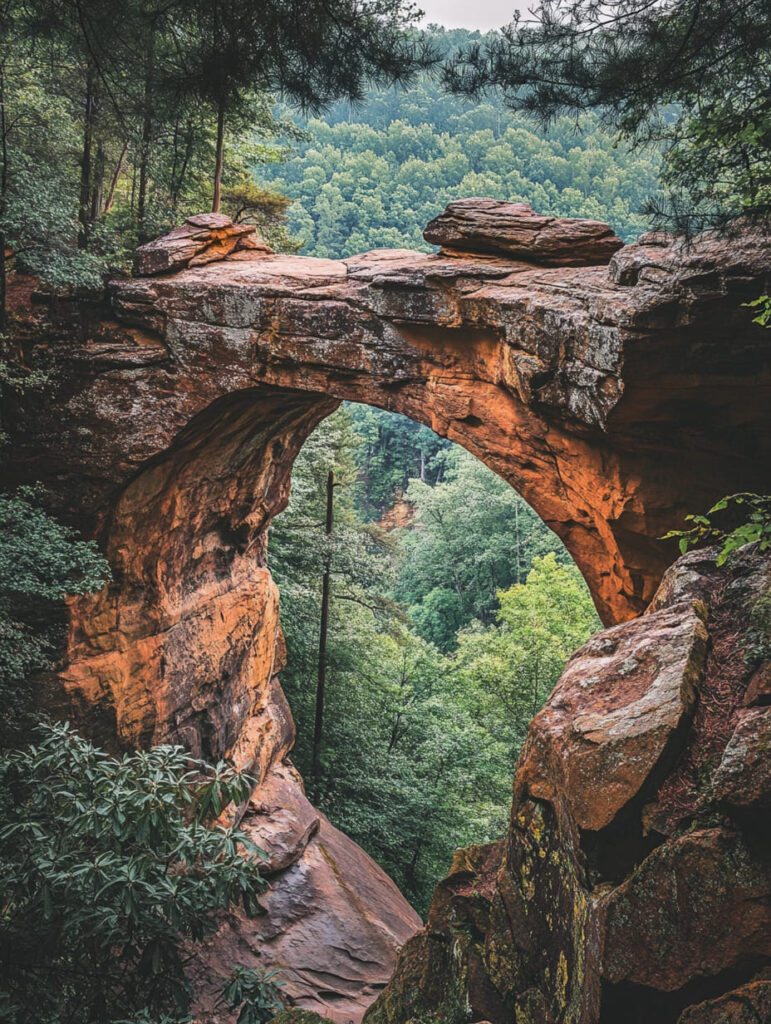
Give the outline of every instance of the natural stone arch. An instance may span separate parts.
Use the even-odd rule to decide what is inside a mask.
[[[116,580],[100,597],[75,602],[66,682],[70,700],[117,716],[108,729],[130,743],[179,737],[214,754],[233,748],[247,720],[222,732],[207,690],[225,678],[228,702],[239,708],[240,664],[250,677],[257,647],[262,675],[271,676],[270,637],[276,633],[276,599],[265,565],[265,528],[286,499],[291,463],[309,430],[344,398],[401,412],[461,444],[514,485],[562,540],[583,572],[605,622],[626,620],[644,609],[674,551],[659,539],[665,530],[727,491],[769,489],[767,407],[771,390],[763,333],[740,303],[762,290],[769,263],[765,239],[750,236],[727,243],[708,240],[686,252],[649,243],[623,248],[606,267],[540,268],[504,257],[383,251],[339,262],[241,251],[234,258],[157,277],[116,282],[111,289],[111,313],[89,326],[81,347],[63,353],[68,373],[54,403],[20,424],[23,472],[54,482],[66,506],[99,534],[115,568]],[[213,621],[213,608],[249,591],[251,611],[236,623],[219,607],[233,639],[203,664],[181,639]],[[261,572],[264,592],[258,602],[253,592]],[[34,459],[24,460],[24,441],[34,450]],[[196,715],[211,737],[191,725]]]
[[[295,812],[290,850],[276,853],[276,877],[317,870],[336,843],[347,872],[377,891],[373,916],[345,917],[346,877],[328,901],[339,917],[340,961],[312,964],[320,949],[314,922],[301,945],[290,932],[291,955],[311,964],[296,984],[304,1005],[333,1011],[320,992],[332,985],[342,1021],[389,976],[394,948],[417,926],[396,890],[357,849],[319,824],[284,758],[294,738],[291,717],[276,679],[283,657],[276,590],[265,562],[266,527],[286,501],[292,462],[309,431],[345,398],[400,411],[462,444],[515,486],[562,538],[584,572],[606,621],[628,619],[643,610],[673,550],[658,540],[663,531],[726,492],[769,489],[769,373],[766,336],[740,304],[768,289],[769,251],[765,238],[744,238],[726,243],[708,240],[687,252],[649,242],[620,250],[608,267],[542,269],[508,258],[448,254],[378,253],[338,262],[246,252],[231,260],[147,280],[116,282],[108,308],[93,311],[77,341],[71,328],[60,340],[61,383],[56,394],[13,412],[10,425],[14,443],[13,479],[47,482],[63,513],[104,545],[116,578],[99,596],[73,601],[67,659],[51,698],[110,746],[178,740],[206,756],[230,755],[238,765],[253,759],[261,797],[279,800]],[[276,882],[266,935],[231,920],[238,944],[248,934],[258,955],[293,925],[298,892]],[[258,801],[246,816],[257,840],[269,846],[271,820]],[[364,933],[380,957],[373,971],[363,971],[353,948]],[[288,955],[273,946],[270,963],[286,968]]]

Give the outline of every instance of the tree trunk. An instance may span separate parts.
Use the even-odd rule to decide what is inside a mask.
[[[147,48],[145,62],[145,78],[144,82],[142,135],[140,147],[140,157],[137,222],[138,226],[138,236],[140,243],[147,241],[146,211],[149,168],[149,159],[151,144],[153,119],[152,100],[152,84],[154,51],[151,32]]]
[[[94,162],[93,181],[91,196],[89,220],[90,224],[94,224],[101,213],[104,178],[106,167],[106,158],[103,145],[101,141],[97,143],[96,154]]]
[[[517,501],[514,506],[515,510],[515,524],[516,546],[516,583],[521,584],[521,542],[520,535],[519,512],[519,506]]]
[[[321,764],[321,754],[323,742],[323,727],[326,669],[326,651],[328,631],[331,572],[331,551],[327,550],[322,585],[322,596],[318,664],[312,760],[312,791],[314,803],[319,797],[322,773]],[[330,538],[333,530],[334,504],[334,472],[329,470],[327,482],[327,497],[325,531],[327,538]]]
[[[112,207],[116,190],[123,168],[129,145],[128,139],[124,144],[113,174],[111,180],[104,208],[104,213],[109,213]]]
[[[193,153],[193,147],[195,135],[194,129],[192,124],[189,121],[186,130],[186,139],[184,157],[178,175],[172,179],[172,191],[171,195],[172,211],[175,217],[178,209],[180,193],[183,187],[187,172],[187,168]]]
[[[4,65],[0,65],[0,157],[2,161],[2,168],[0,172],[0,336],[5,333],[7,326],[7,275],[5,251],[6,247],[6,238],[3,226],[7,202],[8,178],[8,155],[7,120],[5,102],[5,70]]]
[[[212,212],[216,213],[220,213],[221,195],[221,183],[223,166],[224,134],[225,107],[224,102],[220,104],[218,112],[217,131],[213,200],[212,207]]]
[[[80,166],[79,218],[80,228],[78,234],[78,248],[85,248],[88,242],[90,230],[92,161],[93,138],[96,107],[96,76],[93,68],[89,67],[87,74],[84,113],[83,145]]]

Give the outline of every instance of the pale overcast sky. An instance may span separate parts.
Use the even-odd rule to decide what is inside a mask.
[[[461,27],[484,30],[498,28],[510,21],[513,11],[518,8],[524,13],[534,5],[534,0],[416,0],[418,6],[426,12],[425,24],[436,23],[449,28]]]

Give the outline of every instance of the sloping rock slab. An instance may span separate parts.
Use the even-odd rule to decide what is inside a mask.
[[[270,889],[260,900],[265,912],[253,920],[234,912],[225,917],[217,933],[203,943],[191,975],[197,993],[196,1020],[203,1024],[214,1024],[218,1019],[218,995],[221,984],[211,979],[229,976],[236,965],[279,971],[283,994],[293,1006],[320,1014],[341,1024],[357,1024],[392,975],[400,948],[422,927],[422,921],[386,874],[354,843],[317,812],[318,830],[303,846],[304,796],[289,793],[292,773],[268,786],[272,804],[281,793],[283,824],[269,836],[274,824],[266,815],[264,826],[254,826],[254,816],[246,822],[254,839],[260,841],[254,827],[260,827],[274,858],[284,842],[286,850],[302,851],[290,866],[270,876]],[[292,828],[290,806],[299,808],[301,817]],[[258,790],[259,799],[265,799],[265,791]]]
[[[301,857],[310,840],[319,830],[321,818],[305,795],[298,773],[290,764],[282,763],[274,766],[251,798],[240,825],[252,841],[266,853],[268,859],[260,866],[263,875],[271,875],[288,867]]]
[[[469,198],[450,203],[444,212],[429,223],[423,233],[425,240],[446,249],[508,256],[546,266],[582,266],[605,265],[624,244],[609,225],[598,221],[550,217],[536,214],[528,204],[504,202],[488,198]]]
[[[682,725],[693,709],[706,658],[707,631],[693,604],[681,604],[616,627],[591,638],[569,662],[544,709],[534,718],[518,773],[518,789],[536,798],[556,802],[560,793],[579,829],[597,831],[610,824],[619,812],[637,796],[660,763]]]

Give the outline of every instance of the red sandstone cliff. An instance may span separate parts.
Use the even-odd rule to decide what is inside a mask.
[[[252,763],[260,781],[246,821],[273,856],[273,887],[265,918],[254,925],[231,918],[207,953],[212,961],[279,964],[289,976],[290,994],[302,1004],[346,1020],[357,1017],[389,976],[397,948],[420,923],[381,871],[310,809],[287,762],[294,728],[277,679],[283,656],[276,590],[266,564],[266,528],[286,501],[293,459],[311,429],[345,397],[401,411],[461,443],[518,488],[571,549],[607,622],[630,620],[651,600],[671,554],[659,535],[730,490],[771,490],[768,337],[740,304],[765,290],[771,264],[767,239],[747,234],[729,242],[706,238],[689,251],[658,238],[619,248],[604,226],[583,227],[496,206],[493,226],[474,233],[467,205],[442,225],[443,253],[377,252],[343,261],[274,256],[220,224],[193,223],[138,261],[154,277],[113,283],[108,307],[86,311],[51,341],[62,379],[55,396],[38,396],[10,414],[11,480],[43,480],[60,512],[99,540],[113,567],[114,581],[99,595],[73,601],[66,664],[49,698],[109,747],[179,741],[198,754]],[[736,988],[758,964],[768,897],[762,872],[738,829],[710,820],[680,835],[694,801],[691,776],[669,764],[687,734],[698,751],[714,732],[734,746],[717,747],[732,823],[758,818],[744,766],[763,763],[762,750],[750,747],[764,709],[698,731],[718,626],[661,595],[686,585],[678,574],[659,593],[660,612],[612,629],[608,647],[578,655],[531,735],[518,777],[514,816],[506,845],[460,853],[451,877],[440,885],[428,933],[410,943],[396,980],[374,1013],[396,1024],[419,1012],[457,1014],[508,1020],[593,1024],[602,1001],[604,1024],[641,999],[653,1014],[705,972]],[[742,911],[735,948],[727,939],[709,951],[676,929],[655,935],[639,905],[674,906],[687,878],[713,878],[704,898],[713,917],[682,911],[691,928],[712,929],[732,905]],[[712,570],[693,570],[704,583],[718,625],[724,606]],[[495,240],[473,255],[458,248],[470,234]],[[645,960],[638,955],[642,939],[675,951]],[[746,888],[733,889],[725,866],[740,865]],[[570,257],[569,238],[582,240],[579,257]]]

